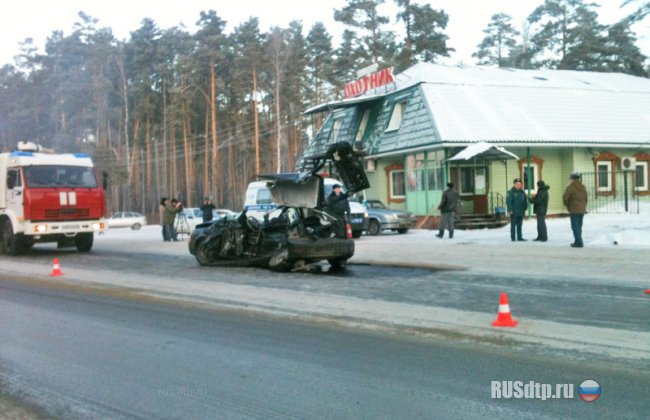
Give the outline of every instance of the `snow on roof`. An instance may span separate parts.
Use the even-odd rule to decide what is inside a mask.
[[[497,160],[520,159],[516,155],[499,146],[496,146],[486,142],[479,142],[477,143],[473,143],[468,146],[447,160],[448,161],[457,161],[462,160],[466,161],[476,157],[480,157],[489,160]]]
[[[376,99],[417,85],[421,86],[442,142],[472,142],[483,141],[501,143],[541,142],[548,143],[650,144],[650,79],[618,73],[604,73],[562,70],[523,70],[480,66],[470,67],[420,63],[395,76],[396,82],[388,92],[385,87],[360,97],[312,108],[312,112],[346,106]]]

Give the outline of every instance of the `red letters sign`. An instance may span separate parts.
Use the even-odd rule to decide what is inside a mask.
[[[347,83],[344,87],[344,99],[361,95],[372,89],[394,82],[393,68],[389,67],[363,77],[353,82]]]

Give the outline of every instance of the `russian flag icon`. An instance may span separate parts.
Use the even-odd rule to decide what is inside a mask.
[[[592,380],[585,380],[579,385],[578,392],[580,397],[583,401],[590,402],[596,401],[601,395],[601,390],[600,386],[596,381]]]

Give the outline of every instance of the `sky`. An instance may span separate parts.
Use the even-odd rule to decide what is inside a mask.
[[[61,30],[66,34],[71,33],[74,22],[79,21],[77,12],[81,11],[99,20],[98,27],[111,27],[117,39],[128,39],[131,31],[138,29],[143,18],[151,18],[163,29],[184,24],[188,31],[194,32],[200,12],[214,9],[221,18],[227,21],[226,31],[230,32],[235,26],[253,16],[259,17],[262,30],[267,30],[272,26],[286,27],[291,20],[302,20],[306,33],[315,22],[322,21],[333,36],[336,45],[344,27],[333,19],[333,9],[340,8],[345,4],[345,0],[327,0],[323,1],[303,0],[198,0],[171,1],[149,0],[57,0],[20,0],[5,3],[0,18],[0,66],[13,63],[21,42],[27,38],[33,38],[35,44],[42,51],[47,38],[55,30]],[[446,32],[449,37],[448,45],[456,50],[449,58],[443,61],[448,64],[474,64],[475,60],[471,56],[484,36],[483,31],[493,14],[502,12],[511,15],[514,23],[519,29],[526,18],[544,0],[415,0],[416,4],[429,3],[436,9],[444,9],[451,18]],[[615,22],[633,10],[633,6],[623,9],[619,7],[623,0],[592,0],[601,5],[599,12],[601,23],[609,24]],[[633,27],[640,41],[638,44],[646,55],[650,56],[650,22],[644,22]],[[386,0],[383,10],[394,23],[396,11],[393,0]]]

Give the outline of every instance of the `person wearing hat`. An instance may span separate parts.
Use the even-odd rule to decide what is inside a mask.
[[[522,182],[520,178],[515,178],[513,182],[513,187],[508,193],[506,201],[509,216],[510,216],[511,227],[510,231],[511,241],[527,241],[523,237],[522,231],[523,219],[528,208],[528,201],[522,187]]]
[[[570,176],[570,184],[567,186],[563,195],[563,202],[570,214],[571,227],[574,238],[574,243],[571,244],[571,247],[582,248],[584,245],[582,237],[582,230],[584,215],[585,214],[588,200],[588,195],[585,187],[581,181],[581,174],[577,172],[573,172]]]
[[[212,221],[213,217],[213,210],[217,208],[216,207],[211,201],[209,197],[205,197],[203,205],[200,208],[202,215],[203,223],[207,222]]]
[[[436,236],[441,239],[444,235],[444,230],[449,229],[449,239],[453,238],[454,230],[454,222],[456,214],[458,210],[459,202],[459,193],[454,190],[454,182],[450,182],[446,184],[448,188],[443,192],[441,201],[438,207],[441,213],[441,218],[439,228],[439,232]]]
[[[536,194],[528,199],[533,205],[533,212],[535,213],[537,221],[537,237],[534,241],[546,242],[548,240],[546,223],[545,220],[547,212],[549,199],[549,195],[548,190],[551,188],[542,180],[540,180],[536,183],[538,188]]]

